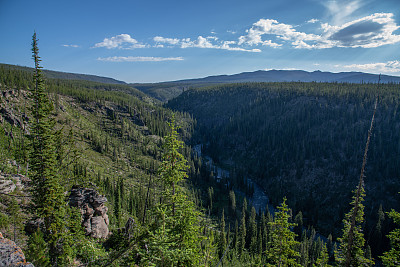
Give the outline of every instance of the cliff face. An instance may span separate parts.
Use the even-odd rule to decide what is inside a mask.
[[[69,197],[69,202],[70,206],[76,207],[80,209],[82,216],[81,223],[85,230],[85,234],[95,238],[106,238],[109,233],[108,224],[109,226],[109,219],[107,214],[108,208],[104,204],[107,200],[107,198],[103,196],[98,194],[98,192],[93,189],[85,188],[73,188]]]
[[[25,266],[26,267],[34,267],[34,265],[26,261],[25,256],[23,252],[20,247],[15,244],[15,242],[3,237],[1,233],[0,234],[0,267],[8,267],[12,266],[19,267]]]

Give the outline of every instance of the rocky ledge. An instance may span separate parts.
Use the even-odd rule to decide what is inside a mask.
[[[81,222],[84,227],[86,236],[87,234],[95,238],[105,238],[109,235],[109,231],[108,227],[109,223],[109,219],[107,214],[108,208],[103,204],[107,202],[106,197],[99,194],[96,190],[88,188],[72,188],[69,198],[69,205],[80,209],[82,216],[82,220]]]
[[[15,244],[15,242],[3,237],[1,233],[0,234],[0,267],[6,266],[9,267],[11,266],[16,267],[34,267],[34,265],[33,264],[26,261],[25,256],[23,252],[20,247]]]

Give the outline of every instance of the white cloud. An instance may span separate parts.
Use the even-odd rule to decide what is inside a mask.
[[[388,73],[393,73],[400,72],[400,61],[396,60],[392,61],[376,63],[358,64],[345,65],[341,67],[353,70],[368,71],[377,72]]]
[[[171,61],[181,61],[185,59],[181,57],[140,57],[126,56],[128,57],[120,56],[115,56],[113,57],[109,57],[103,58],[99,57],[97,60],[101,61],[112,62],[152,62]]]
[[[324,29],[328,34],[327,39],[333,42],[335,46],[344,47],[357,47],[370,48],[400,42],[400,35],[393,34],[393,32],[400,28],[394,21],[392,13],[375,13],[375,14],[368,16],[346,23],[339,27],[324,25]]]
[[[260,47],[265,47],[278,48],[284,46],[289,46],[296,49],[324,49],[336,47],[357,48],[372,48],[392,44],[400,43],[400,35],[394,33],[400,28],[395,22],[393,13],[377,13],[340,24],[324,23],[314,18],[307,21],[309,27],[314,27],[312,33],[304,32],[297,29],[295,25],[285,24],[273,19],[261,19],[257,21],[242,35],[235,40],[221,40],[215,36],[208,36],[204,37],[200,35],[195,38],[168,38],[160,36],[156,36],[152,38],[153,44],[148,44],[142,43],[132,37],[128,34],[122,34],[109,38],[105,38],[102,42],[94,44],[94,47],[104,47],[110,49],[129,49],[149,47],[160,48],[176,47],[185,48],[199,48],[216,49],[232,51],[261,52]],[[344,7],[344,12],[345,16],[336,15],[336,21],[342,21],[350,15],[361,6],[360,1],[353,1]],[[334,14],[340,6],[338,0],[326,4],[331,14]],[[73,45],[63,45],[67,47],[76,47]],[[228,31],[233,34],[237,32]]]
[[[175,38],[166,38],[158,36],[157,36],[153,38],[154,41],[158,43],[164,43],[174,45],[178,44],[180,41],[179,39]]]
[[[110,49],[118,48],[121,49],[127,49],[144,48],[148,46],[143,44],[142,44],[137,41],[137,40],[132,38],[129,34],[121,34],[110,38],[106,38],[102,41],[104,42],[96,43],[93,48],[104,47]]]
[[[61,46],[67,47],[78,48],[79,46],[80,45],[70,44],[65,44]]]
[[[185,39],[181,44],[181,48],[195,47],[200,48],[217,48],[217,46],[213,44],[212,44],[210,40],[212,40],[211,38],[207,37],[198,36],[197,40],[191,41],[189,37],[189,39]]]
[[[238,46],[232,47],[232,45],[237,45],[237,41],[220,41],[218,37],[212,36],[202,37],[204,36],[199,36],[193,40],[190,38],[184,38],[180,39],[174,38],[166,38],[158,36],[153,38],[158,44],[163,43],[169,46],[169,47],[178,46],[181,48],[200,48],[217,49],[233,51],[257,52],[261,52],[261,49],[246,49]]]
[[[227,32],[232,34],[236,34],[238,32],[231,30],[227,30]]]
[[[218,48],[220,49],[232,51],[237,51],[254,52],[261,52],[261,50],[259,49],[246,49],[239,47],[233,47],[229,46],[232,44],[236,44],[236,42],[234,41],[224,41],[222,45]]]
[[[263,41],[262,44],[264,46],[268,46],[274,48],[281,47],[282,45],[283,44],[278,44],[273,42],[270,40],[265,40],[267,41]]]
[[[253,24],[252,28],[246,30],[247,34],[239,37],[239,45],[243,44],[252,45],[256,45],[260,44],[269,46],[274,47],[278,47],[283,45],[281,44],[275,43],[270,40],[263,41],[262,36],[267,35],[272,35],[282,40],[287,41],[291,41],[293,45],[297,48],[310,48],[308,44],[304,43],[304,41],[318,41],[322,37],[314,34],[308,34],[295,30],[292,25],[281,23],[275,20],[269,19],[261,19]]]
[[[246,30],[247,34],[239,37],[238,45],[250,45],[248,46],[263,45],[276,48],[282,46],[285,42],[297,49],[320,49],[336,47],[354,47],[370,48],[390,44],[394,44],[400,42],[400,36],[393,33],[400,28],[396,24],[391,13],[376,13],[368,16],[348,22],[340,26],[331,25],[327,23],[321,23],[321,34],[308,33],[297,31],[292,25],[281,23],[272,19],[261,19],[255,23],[250,29]],[[273,42],[270,38],[274,38],[282,41],[282,43]],[[265,36],[270,36],[266,41]]]
[[[309,23],[313,24],[319,21],[320,20],[314,18],[307,21],[307,23]]]

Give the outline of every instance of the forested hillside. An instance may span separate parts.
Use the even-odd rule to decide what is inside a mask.
[[[278,204],[285,195],[288,203],[294,210],[294,215],[301,210],[305,225],[311,224],[327,237],[331,233],[335,237],[339,236],[344,214],[348,209],[353,191],[357,184],[366,140],[372,114],[375,97],[379,95],[378,108],[368,158],[365,176],[366,201],[365,206],[366,221],[365,230],[366,238],[376,256],[384,249],[382,238],[390,228],[388,220],[377,228],[377,223],[382,224],[379,213],[398,207],[400,186],[398,165],[400,153],[399,85],[393,84],[363,84],[328,83],[245,83],[219,86],[186,91],[178,97],[168,102],[167,107],[191,114],[198,122],[199,127],[195,140],[203,144],[205,152],[220,164],[252,177],[263,187],[274,204]]]
[[[359,83],[363,84],[367,83],[377,83],[379,76],[381,83],[396,83],[400,82],[400,78],[396,76],[370,74],[361,72],[343,72],[337,73],[317,71],[310,72],[299,70],[271,70],[267,71],[261,70],[251,72],[246,72],[230,75],[218,75],[195,79],[190,79],[175,81],[150,84],[130,84],[133,86],[151,96],[164,102],[180,95],[181,93],[190,88],[199,88],[209,86],[215,86],[223,84],[235,83],[258,82],[319,82],[342,83]]]
[[[67,232],[63,234],[73,235],[74,243],[60,242],[67,237],[60,234],[56,237],[45,230],[45,237],[26,233],[23,226],[37,216],[47,218],[40,210],[35,211],[40,202],[32,203],[20,200],[32,194],[33,201],[38,197],[45,200],[44,192],[48,189],[39,188],[34,184],[35,191],[31,191],[30,187],[1,195],[1,208],[0,229],[4,236],[12,239],[24,249],[28,259],[38,266],[71,266],[75,258],[83,264],[124,266],[130,261],[146,265],[156,261],[156,252],[147,256],[137,256],[136,253],[142,253],[146,242],[165,242],[151,238],[151,234],[159,229],[156,211],[156,206],[165,205],[168,198],[161,189],[165,187],[157,174],[163,160],[165,137],[172,131],[168,123],[175,116],[175,127],[179,126],[179,137],[176,131],[174,139],[182,138],[188,141],[193,130],[194,121],[184,113],[174,113],[157,105],[155,100],[128,86],[103,84],[94,82],[53,79],[47,79],[42,86],[49,89],[43,96],[48,96],[53,110],[42,118],[53,118],[55,128],[49,128],[55,148],[54,178],[68,197],[71,188],[94,188],[107,197],[108,214],[111,237],[107,242],[83,236],[76,228],[66,228],[75,233]],[[36,132],[31,105],[39,100],[32,100],[32,88],[36,88],[32,71],[4,68],[0,68],[1,99],[0,104],[0,170],[1,182],[11,175],[23,174],[24,179],[36,179],[34,166],[41,162],[32,163],[31,158],[33,157],[31,136]],[[196,192],[191,192],[187,182],[178,180],[176,187],[180,194],[189,194],[191,199],[176,203],[176,214],[185,210],[185,214],[178,216],[183,220],[198,213],[200,206],[189,203],[201,203]],[[184,171],[192,174],[194,170],[190,147],[182,146],[179,150],[188,160],[188,168],[184,166]],[[135,230],[129,238],[121,233],[129,217],[133,218]],[[186,235],[200,238],[202,232],[198,229]],[[197,253],[203,251],[196,242],[195,247],[193,241],[190,248]],[[170,254],[168,262],[177,262],[183,259]],[[172,230],[173,216],[168,215],[168,231]],[[62,196],[60,202],[54,209],[62,209],[65,213]],[[188,265],[199,258],[188,259]],[[202,227],[199,222],[192,227]],[[122,251],[128,252],[121,258]],[[207,223],[208,219],[204,218],[202,223]],[[171,248],[176,254],[178,249]],[[69,216],[61,212],[61,216]],[[130,247],[134,242],[135,248]],[[151,250],[156,249],[152,244]],[[53,247],[57,245],[63,249]],[[45,241],[36,241],[41,238]],[[202,244],[208,244],[206,240]]]
[[[43,71],[47,78],[56,79],[80,80],[103,83],[116,84],[125,84],[125,82],[119,81],[112,78],[98,76],[85,74],[70,73],[57,71],[47,70],[43,70]],[[29,72],[33,72],[33,69],[28,67],[15,65],[6,64],[0,63],[0,67],[4,69],[12,69],[25,71]]]
[[[384,212],[397,205],[399,186],[396,164],[400,148],[397,113],[399,96],[397,85],[365,85],[310,83],[248,83],[189,90],[163,107],[160,102],[129,86],[77,80],[46,79],[41,69],[36,37],[34,33],[32,47],[35,69],[0,67],[0,246],[15,241],[13,248],[36,266],[326,266],[370,266],[381,261],[388,267],[398,260],[398,229],[385,236],[394,226],[388,216],[398,223],[400,214],[393,210],[386,216]],[[250,177],[264,187],[276,208],[265,205],[257,209],[252,205],[255,188],[246,177]],[[358,177],[364,150],[367,133],[372,138],[365,179]],[[1,263],[9,266],[14,254],[1,249]],[[379,107],[374,122],[371,118],[374,100],[379,91]],[[213,158],[212,162],[204,154]]]

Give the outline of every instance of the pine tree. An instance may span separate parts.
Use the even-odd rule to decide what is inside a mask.
[[[223,255],[226,249],[227,243],[226,239],[225,226],[224,211],[223,209],[220,225],[220,230],[219,247],[219,257],[221,258]]]
[[[337,238],[340,244],[338,250],[335,252],[336,260],[339,264],[339,266],[344,266],[348,267],[353,266],[361,266],[368,265],[374,262],[365,257],[365,253],[364,249],[365,243],[364,235],[362,231],[362,227],[364,220],[364,206],[362,203],[364,200],[365,195],[363,186],[360,189],[360,194],[358,198],[357,197],[357,191],[355,191],[355,196],[353,196],[353,201],[351,202],[352,208],[349,213],[345,214],[345,218],[343,221],[344,226],[343,230],[343,234],[341,238]],[[352,223],[352,218],[354,213],[356,213],[355,222],[354,226]],[[351,247],[349,243],[351,235]],[[357,198],[359,201],[357,202]]]
[[[286,203],[286,198],[284,198],[282,204],[278,208],[279,211],[275,213],[274,221],[269,223],[272,229],[272,233],[271,239],[270,248],[266,251],[268,260],[268,266],[302,266],[296,262],[300,255],[295,249],[299,244],[295,239],[296,234],[290,230],[295,224],[289,222],[290,216],[290,210]]]
[[[36,266],[41,266],[45,267],[50,266],[50,264],[49,253],[47,244],[44,239],[44,237],[42,232],[38,227],[36,231],[29,237],[28,244],[28,249],[26,253],[27,260],[31,262]]]
[[[368,150],[373,128],[379,95],[377,95],[375,99],[374,109],[371,121],[367,139],[364,151],[362,167],[357,188],[354,192],[354,196],[351,205],[352,207],[349,213],[345,215],[343,232],[343,236],[339,239],[340,245],[336,257],[340,266],[352,267],[351,266],[369,265],[374,264],[372,260],[365,257],[364,245],[365,241],[362,231],[362,225],[364,221],[364,207],[362,203],[364,200],[365,195],[364,184],[364,171],[366,166]],[[378,88],[379,89],[380,76],[379,75]]]
[[[376,254],[381,255],[383,251],[382,235],[385,217],[385,213],[383,211],[382,204],[380,204],[378,211],[378,220],[374,230],[372,234],[371,241],[371,246],[372,244],[376,253]]]
[[[229,193],[229,198],[230,206],[231,214],[235,214],[236,212],[236,198],[235,194],[233,190],[232,189]]]
[[[9,213],[10,217],[10,222],[13,228],[13,241],[17,243],[17,239],[20,235],[21,230],[22,232],[23,226],[23,222],[22,213],[20,207],[20,206],[15,198],[10,198],[7,209],[6,211]]]
[[[32,200],[36,213],[39,217],[44,219],[45,231],[45,238],[49,246],[49,253],[52,265],[57,265],[64,258],[68,257],[64,252],[63,236],[66,230],[64,218],[66,214],[66,203],[64,200],[63,188],[57,172],[57,166],[55,141],[56,137],[55,126],[55,121],[52,115],[53,107],[46,93],[44,86],[44,82],[41,71],[38,44],[35,32],[33,36],[32,47],[33,57],[35,64],[34,80],[35,85],[31,90],[31,97],[33,104],[31,110],[32,116],[31,133],[30,137],[31,141],[30,166],[31,172],[30,177],[32,181]]]
[[[315,267],[326,267],[331,266],[328,264],[329,260],[329,256],[326,244],[324,244],[323,243],[321,252],[320,254],[316,261],[316,263],[312,266]]]
[[[244,253],[246,245],[246,210],[247,206],[246,199],[244,199],[242,210],[242,214],[241,221],[239,229],[239,240],[240,238],[239,247],[239,255],[241,255]]]
[[[113,209],[115,220],[115,224],[117,227],[118,228],[120,227],[120,223],[121,207],[121,200],[119,186],[120,183],[118,182],[114,191],[114,202]]]
[[[235,220],[235,225],[234,242],[234,248],[237,254],[239,254],[239,233],[238,220]]]
[[[391,249],[383,254],[383,256],[381,256],[382,261],[385,266],[400,266],[400,229],[398,228],[389,233],[387,236],[390,240]],[[400,225],[400,213],[395,211],[396,210],[391,210],[388,214],[389,217],[392,218],[397,225]]]
[[[248,241],[250,251],[253,255],[257,253],[257,229],[256,216],[256,212],[254,207],[252,207],[250,216],[249,221],[249,234],[247,239]]]
[[[150,227],[148,252],[143,252],[144,256],[141,263],[145,265],[170,266],[199,266],[202,256],[201,245],[203,238],[200,232],[200,212],[197,210],[193,201],[189,200],[180,184],[187,175],[186,171],[188,167],[186,160],[179,151],[183,146],[183,142],[179,140],[174,118],[172,118],[170,125],[170,132],[165,138],[163,160],[160,166],[159,170],[162,186],[164,189],[162,202],[155,206],[152,212],[152,216],[155,220]],[[207,258],[210,257],[207,252]]]

